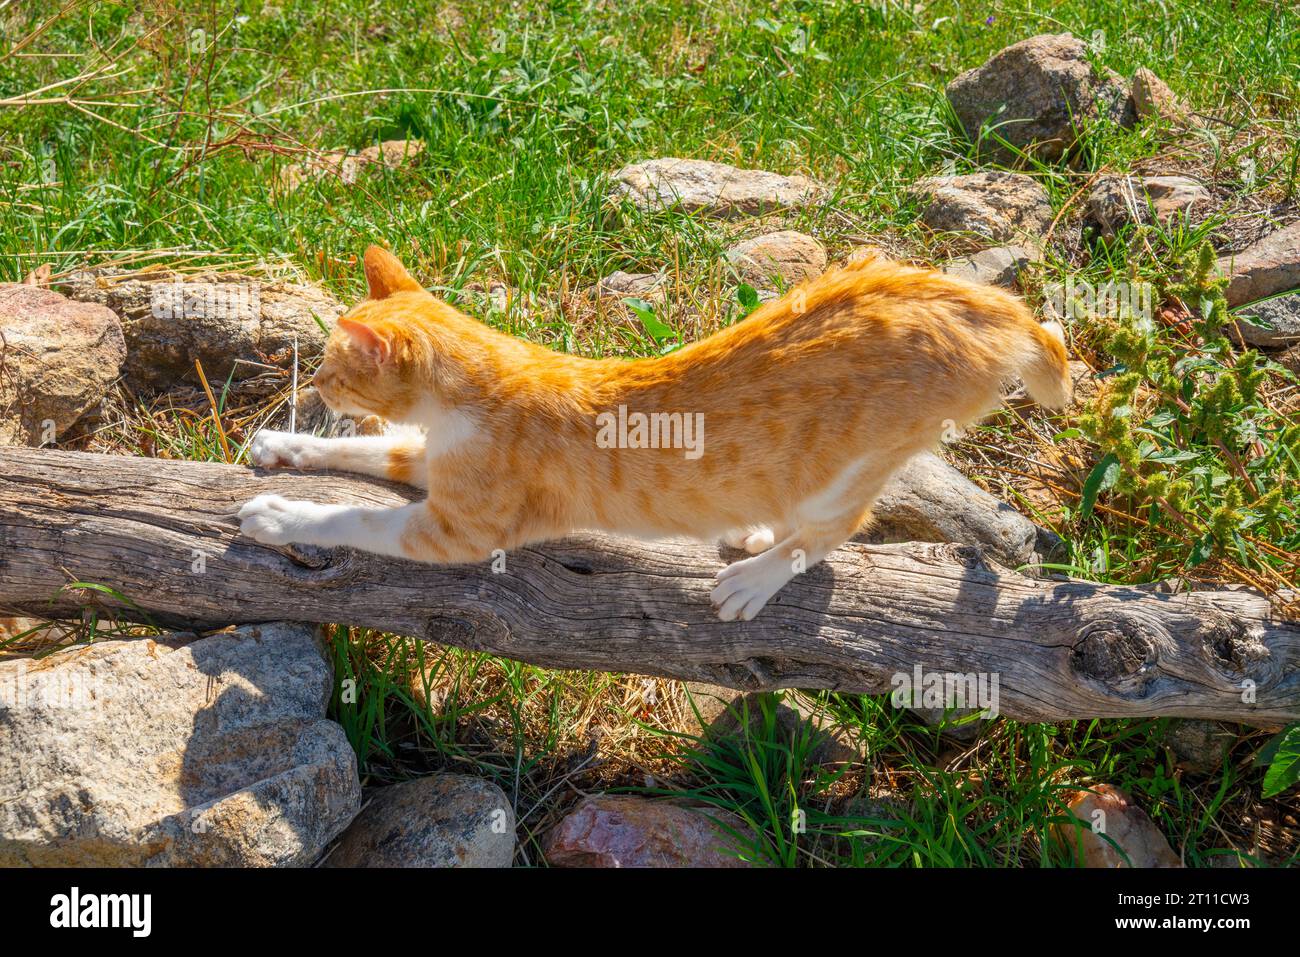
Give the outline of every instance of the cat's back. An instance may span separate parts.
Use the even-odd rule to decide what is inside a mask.
[[[1005,291],[961,280],[932,269],[913,267],[879,257],[870,257],[832,269],[792,290],[780,299],[765,304],[745,319],[675,354],[683,366],[720,364],[730,366],[782,364],[819,358],[831,362],[842,360],[856,363],[906,358],[909,353],[982,351],[997,341],[1000,336],[1033,321],[1023,303]]]

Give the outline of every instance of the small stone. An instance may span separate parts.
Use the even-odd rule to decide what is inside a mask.
[[[1064,824],[1052,825],[1052,835],[1078,859],[1079,865],[1090,868],[1182,868],[1183,864],[1159,829],[1125,792],[1110,785],[1100,784],[1087,791],[1077,791],[1068,797],[1069,810],[1082,824],[1082,828]]]
[[[1016,148],[1046,161],[1055,160],[1074,145],[1082,125],[1103,115],[1121,125],[1131,125],[1135,116],[1127,84],[1109,71],[1095,69],[1089,61],[1087,44],[1068,34],[1034,36],[1001,50],[981,66],[958,75],[946,88],[946,95],[969,139],[978,144],[981,155],[1009,165],[1017,160]],[[991,137],[980,138],[986,124],[1015,149],[1008,149]]]
[[[357,151],[339,150],[328,151],[282,169],[276,181],[276,188],[282,192],[291,192],[307,181],[328,174],[334,174],[346,185],[353,185],[361,172],[372,166],[381,165],[389,169],[396,169],[423,153],[424,144],[417,140],[389,140]]]
[[[1236,327],[1245,342],[1252,346],[1268,348],[1282,348],[1300,342],[1300,290],[1250,304],[1241,308],[1236,314]]]
[[[1276,360],[1284,367],[1296,375],[1300,375],[1300,345],[1290,348],[1276,356]]]
[[[342,728],[323,716],[333,687],[331,669],[312,627],[285,622],[243,627],[196,640],[186,635],[101,641],[60,651],[43,658],[0,661],[0,832],[0,866],[308,866],[350,822],[359,810],[361,793],[355,755]]]
[[[730,247],[724,254],[741,279],[759,288],[770,288],[774,279],[788,286],[819,276],[825,271],[829,257],[824,246],[812,237],[800,232],[787,230],[766,234],[742,241]]]
[[[127,355],[122,326],[115,314],[105,307],[73,301],[56,292],[29,285],[0,283],[0,445],[23,444],[38,446],[54,441],[101,401],[119,376]]]
[[[980,251],[972,255],[951,261],[940,268],[944,273],[976,283],[1014,288],[1020,273],[1036,257],[1023,246],[1001,246]]]
[[[740,857],[736,842],[726,827],[743,836],[750,828],[735,815],[713,808],[695,808],[665,800],[629,796],[599,795],[586,798],[548,833],[543,848],[548,865],[560,867],[653,868],[680,867],[740,868],[754,866]]]
[[[1194,224],[1200,221],[1212,201],[1210,193],[1203,185],[1188,177],[1180,176],[1135,177],[1115,175],[1101,177],[1089,194],[1090,219],[1108,236],[1124,225],[1155,221],[1166,225],[1180,216]]]
[[[507,284],[498,280],[490,280],[486,283],[475,281],[466,284],[462,290],[475,305],[489,312],[507,312],[511,301],[514,297],[514,292]]]
[[[268,364],[290,369],[296,339],[300,363],[320,356],[332,325],[346,308],[324,289],[315,285],[270,281],[234,274],[181,275],[161,270],[137,272],[106,268],[73,273],[63,284],[70,299],[109,307],[120,318],[128,353],[123,369],[132,386],[143,391],[163,390],[182,382],[198,383],[195,360],[201,360],[206,378],[215,388],[230,375],[238,380],[263,374]]]
[[[1131,85],[1131,95],[1137,117],[1143,119],[1157,118],[1169,121],[1185,121],[1191,112],[1180,102],[1169,86],[1152,71],[1144,67],[1140,67],[1135,71]]]
[[[592,289],[592,295],[596,298],[637,298],[647,302],[658,303],[665,301],[668,287],[667,276],[663,273],[630,273],[622,271],[616,271],[598,281]]]
[[[761,170],[745,169],[709,161],[668,157],[625,166],[614,174],[613,199],[627,198],[640,208],[651,210],[671,208],[723,217],[760,214],[780,209],[799,208],[820,203],[828,191],[810,178],[800,175],[784,175]]]
[[[1175,766],[1195,775],[1207,775],[1215,773],[1222,767],[1226,750],[1237,737],[1214,721],[1190,719],[1174,721],[1165,738],[1165,743],[1174,754]]]
[[[763,726],[765,708],[773,713],[781,733],[790,740],[807,738],[811,746],[809,754],[813,762],[820,764],[862,763],[866,758],[865,748],[844,728],[834,725],[825,717],[808,708],[794,696],[779,692],[756,692],[744,693],[724,687],[700,683],[688,683],[687,688],[695,708],[700,714],[699,726],[714,736],[728,737],[740,732],[742,720],[746,721],[751,732]]]
[[[431,775],[376,790],[325,861],[327,867],[396,867],[400,868],[449,867],[482,868],[510,867],[513,858],[515,839],[515,813],[505,793],[493,782],[475,776],[446,773]]]
[[[1230,307],[1252,302],[1289,290],[1300,289],[1300,220],[1264,237],[1243,251],[1218,258],[1218,267],[1221,273],[1231,277],[1225,295]]]
[[[1053,213],[1047,192],[1035,179],[1023,174],[996,171],[957,176],[937,177],[923,180],[914,187],[913,194],[924,204],[920,219],[925,225],[934,231],[975,234],[997,243],[1015,239],[1037,247],[1052,221]]]

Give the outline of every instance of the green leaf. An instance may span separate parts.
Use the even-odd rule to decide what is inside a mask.
[[[1271,798],[1294,786],[1300,779],[1300,723],[1293,723],[1271,739],[1260,756],[1260,760],[1269,766],[1264,778],[1262,793],[1264,798]]]
[[[628,297],[623,299],[624,304],[636,314],[645,330],[657,344],[662,344],[675,336],[674,330],[657,317],[651,304],[643,300],[633,297]]]
[[[1205,534],[1195,543],[1190,553],[1185,567],[1192,568],[1208,560],[1213,554],[1215,550],[1215,540],[1212,534]]]
[[[736,297],[743,309],[746,316],[759,306],[759,299],[757,291],[752,286],[742,283],[737,288],[736,293]]]
[[[1081,497],[1080,518],[1085,519],[1091,515],[1099,493],[1114,486],[1121,473],[1121,465],[1114,453],[1108,453],[1097,464],[1089,475],[1084,484]]]

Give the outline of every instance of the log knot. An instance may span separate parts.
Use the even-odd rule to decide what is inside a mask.
[[[1203,610],[1201,622],[1196,634],[1201,655],[1208,665],[1229,683],[1236,684],[1246,676],[1261,684],[1270,684],[1281,676],[1281,664],[1260,639],[1259,628],[1217,611]]]
[[[1071,666],[1080,675],[1100,682],[1114,692],[1131,697],[1143,697],[1150,682],[1155,678],[1161,629],[1150,622],[1121,612],[1086,622],[1077,630],[1078,637],[1072,648]]]

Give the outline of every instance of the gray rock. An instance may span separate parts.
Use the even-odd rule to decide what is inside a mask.
[[[829,257],[824,246],[812,237],[797,231],[786,230],[762,235],[741,241],[726,250],[726,258],[741,279],[759,288],[769,287],[775,277],[788,286],[819,276],[825,271]]]
[[[267,364],[286,368],[291,365],[295,337],[301,360],[313,359],[322,352],[328,331],[346,308],[323,289],[312,285],[266,281],[244,276],[216,274],[188,277],[162,271],[133,273],[111,268],[73,273],[62,286],[71,299],[107,306],[120,317],[128,349],[125,372],[131,384],[144,390],[165,389],[179,382],[198,382],[194,359],[201,360],[205,375],[215,388],[232,373],[237,380],[265,373]]]
[[[1300,289],[1300,220],[1264,237],[1243,251],[1218,258],[1218,269],[1231,278],[1225,293],[1229,305],[1235,306],[1256,301],[1289,290]]]
[[[995,171],[958,176],[935,177],[919,181],[912,192],[923,204],[920,220],[934,231],[971,233],[999,243],[1014,239],[1037,248],[1054,218],[1047,192],[1035,179],[1022,174]]]
[[[1023,246],[1001,246],[980,251],[972,255],[954,260],[940,267],[944,273],[976,283],[1014,288],[1019,275],[1023,268],[1035,259],[1035,255]]]
[[[109,641],[71,648],[41,659],[0,662],[0,830],[0,866],[298,866],[309,865],[358,812],[361,795],[354,754],[341,727],[323,717],[332,686],[331,670],[311,626],[274,623],[245,627],[186,642],[188,635]]]
[[[1135,71],[1131,85],[1131,96],[1136,116],[1142,119],[1158,118],[1171,121],[1183,121],[1189,117],[1190,112],[1186,106],[1180,102],[1169,86],[1152,71],[1144,67],[1140,67]]]
[[[1060,544],[1057,537],[979,487],[934,454],[924,453],[913,459],[893,477],[874,508],[875,520],[868,530],[867,540],[879,542],[950,542],[981,546],[997,561],[1011,568],[1046,561]]]
[[[846,729],[828,723],[824,717],[807,708],[796,698],[783,692],[742,692],[721,686],[698,682],[690,682],[685,686],[699,718],[692,713],[692,726],[685,729],[689,734],[699,728],[715,736],[731,736],[740,731],[744,721],[750,729],[761,728],[764,717],[764,706],[772,711],[780,732],[788,739],[808,739],[812,761],[821,764],[862,763],[867,757],[865,746]]]
[[[745,169],[708,161],[667,157],[625,166],[614,174],[613,198],[627,198],[643,209],[679,208],[688,212],[697,212],[724,217],[758,214],[786,208],[798,208],[820,203],[828,191],[810,178],[800,175],[784,175],[761,170]]]
[[[665,302],[668,286],[667,277],[663,272],[653,273],[630,273],[623,271],[617,271],[597,281],[591,291],[594,298],[618,298],[631,297],[654,303]]]
[[[1282,348],[1300,342],[1300,290],[1280,296],[1252,303],[1242,308],[1236,315],[1236,326],[1245,342],[1255,347]]]
[[[445,773],[431,775],[377,790],[325,860],[325,867],[458,867],[473,868],[510,867],[513,858],[515,841],[515,815],[506,794],[493,782],[474,776]]]
[[[122,328],[114,312],[101,306],[75,302],[51,290],[17,284],[0,284],[0,445],[15,444],[41,445],[54,440],[97,405],[119,376],[127,355]]]
[[[1173,753],[1175,766],[1195,775],[1209,775],[1217,772],[1223,765],[1226,751],[1237,737],[1217,722],[1206,720],[1189,719],[1174,721],[1165,738],[1165,743]]]
[[[945,94],[970,140],[980,143],[980,154],[1009,165],[1017,159],[1016,152],[990,139],[980,140],[981,129],[987,124],[1012,146],[1045,160],[1056,160],[1075,143],[1080,125],[1103,115],[1122,125],[1131,125],[1135,116],[1127,84],[1108,71],[1097,70],[1089,63],[1087,45],[1069,34],[1035,36],[1001,50],[980,67],[962,73],[949,84]]]
[[[1212,199],[1208,190],[1194,179],[1182,176],[1165,176],[1143,177],[1114,175],[1100,177],[1088,197],[1090,219],[1108,237],[1125,224],[1158,222],[1165,225],[1179,217],[1185,217],[1189,223],[1198,223],[1209,210]]]

